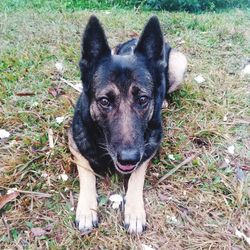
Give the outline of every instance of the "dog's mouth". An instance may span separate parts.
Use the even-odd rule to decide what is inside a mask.
[[[136,165],[122,165],[119,163],[117,161],[115,165],[116,167],[119,172],[128,174],[132,172],[133,172],[133,170],[138,166]]]

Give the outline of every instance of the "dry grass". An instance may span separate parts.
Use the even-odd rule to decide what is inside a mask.
[[[249,78],[240,78],[240,70],[249,57],[250,49],[250,25],[249,12],[233,10],[228,13],[195,15],[184,13],[159,13],[166,39],[174,46],[185,52],[189,59],[189,67],[185,87],[171,97],[172,102],[163,112],[165,135],[159,155],[154,160],[147,177],[145,188],[145,200],[148,219],[148,230],[140,237],[127,235],[123,229],[121,211],[113,211],[106,198],[113,193],[123,193],[121,176],[110,176],[99,181],[100,210],[101,220],[100,227],[88,236],[81,236],[73,225],[74,213],[71,208],[76,205],[79,187],[75,166],[71,163],[66,141],[66,132],[74,112],[69,100],[76,101],[78,93],[63,83],[55,69],[55,63],[61,61],[65,66],[64,78],[71,80],[79,80],[78,64],[80,36],[90,12],[49,12],[23,9],[22,11],[0,13],[1,38],[0,45],[1,60],[0,65],[0,126],[11,133],[10,138],[0,140],[0,191],[3,196],[10,187],[23,190],[16,199],[1,208],[0,235],[0,249],[141,249],[141,243],[160,249],[250,249],[246,241],[236,236],[236,229],[250,237],[250,218],[249,213],[250,197],[249,186],[250,146]],[[125,11],[97,12],[106,28],[110,44],[114,45],[140,32],[150,13],[137,13]],[[154,185],[161,177],[193,153],[199,153],[196,158],[157,186]],[[52,150],[49,146],[48,129],[52,129],[55,146]],[[206,80],[205,84],[199,85],[192,79],[201,73]],[[37,227],[45,230],[41,237],[34,237],[32,229]],[[235,145],[235,154],[231,155],[226,151],[229,145]],[[58,178],[61,173],[66,173],[70,178],[65,182]],[[64,122],[59,125],[54,119],[59,116],[65,116]],[[20,92],[33,92],[32,96],[20,96]],[[169,160],[168,154],[173,154],[175,160]],[[225,158],[230,160],[229,164],[225,163]]]

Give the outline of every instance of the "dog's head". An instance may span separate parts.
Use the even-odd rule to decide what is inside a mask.
[[[163,87],[165,65],[164,58],[164,42],[158,19],[153,16],[147,23],[140,37],[133,54],[129,55],[112,55],[104,31],[96,17],[92,16],[87,25],[83,36],[81,60],[80,61],[81,77],[84,89],[84,93],[89,101],[89,113],[92,119],[103,132],[105,139],[105,145],[101,145],[105,148],[111,157],[118,171],[125,173],[131,173],[140,163],[143,157],[148,142],[145,139],[148,128],[159,122],[161,105],[166,92]]]

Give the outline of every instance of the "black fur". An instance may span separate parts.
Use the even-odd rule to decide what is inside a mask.
[[[89,21],[85,30],[82,42],[82,50],[81,59],[79,63],[81,74],[81,78],[83,85],[83,91],[80,96],[76,105],[72,126],[73,136],[75,142],[81,154],[90,162],[91,166],[95,171],[99,172],[108,168],[113,168],[116,157],[116,153],[121,149],[135,147],[140,149],[141,154],[140,164],[151,157],[156,151],[161,141],[162,135],[161,110],[162,104],[166,94],[168,81],[167,76],[170,46],[164,42],[158,19],[156,17],[152,17],[145,27],[139,40],[133,39],[123,44],[119,45],[115,48],[115,55],[111,55],[111,51],[108,45],[106,37],[102,28],[97,18],[93,15]],[[128,142],[123,140],[124,135],[120,132],[120,119],[119,114],[123,113],[118,107],[116,111],[98,111],[97,117],[91,113],[90,109],[94,102],[98,102],[96,99],[96,92],[101,89],[105,89],[110,81],[119,89],[122,100],[126,100],[131,84],[136,84],[140,88],[144,88],[147,95],[151,95],[148,106],[152,104],[152,116],[149,115],[150,110],[145,110],[143,114],[137,115],[141,112],[139,107],[134,106],[138,104],[131,104],[130,112],[132,128],[131,135],[132,142]],[[118,105],[114,99],[117,97],[110,96],[114,107]],[[110,112],[114,112],[111,119]],[[99,107],[97,103],[95,107]]]

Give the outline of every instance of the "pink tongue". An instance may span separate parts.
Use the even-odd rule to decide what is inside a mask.
[[[119,163],[118,167],[123,170],[126,171],[132,170],[134,167],[134,165],[120,165]]]

